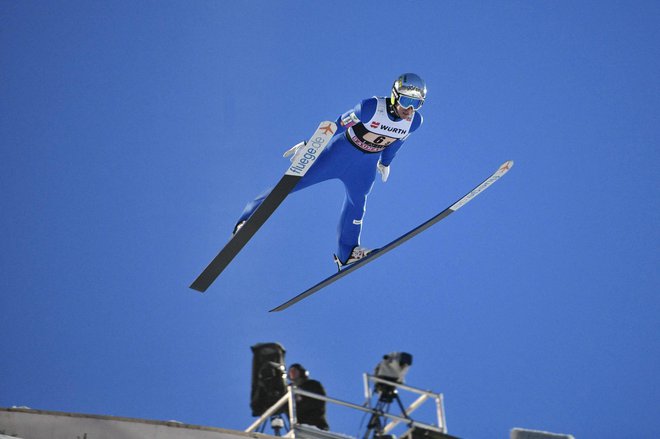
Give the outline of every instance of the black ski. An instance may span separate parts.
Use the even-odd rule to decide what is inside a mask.
[[[209,287],[272,214],[284,200],[312,165],[331,139],[337,128],[335,123],[328,121],[321,123],[314,134],[306,144],[298,150],[291,161],[291,165],[277,184],[249,219],[228,242],[225,246],[190,286],[190,288],[204,293]]]
[[[371,262],[429,228],[463,206],[491,185],[506,173],[513,165],[513,161],[507,161],[498,168],[498,170],[455,203],[427,221],[384,246],[371,252],[368,256],[334,274],[286,302],[269,311],[274,312],[281,311],[313,294],[343,277]]]

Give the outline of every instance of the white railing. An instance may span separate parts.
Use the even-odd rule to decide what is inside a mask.
[[[400,424],[406,424],[409,429],[418,428],[434,431],[441,433],[447,433],[443,394],[437,393],[382,379],[372,375],[364,374],[364,382],[366,402],[360,405],[309,392],[290,385],[286,394],[281,397],[276,403],[267,410],[244,431],[249,433],[255,431],[272,417],[281,411],[282,407],[288,403],[288,416],[291,426],[292,433],[293,427],[297,423],[296,414],[296,395],[307,397],[346,407],[386,418],[389,422],[382,428],[382,434],[386,434]],[[374,394],[371,388],[370,383],[378,383],[417,394],[420,396],[404,410],[403,416],[393,414],[371,407],[371,401]],[[437,419],[435,425],[415,421],[409,416],[424,404],[429,399],[435,400]],[[295,437],[295,434],[289,433],[288,437]]]

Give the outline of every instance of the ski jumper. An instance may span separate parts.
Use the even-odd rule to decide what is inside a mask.
[[[346,191],[338,226],[338,244],[337,255],[341,261],[346,261],[350,256],[353,248],[359,245],[363,219],[366,209],[366,201],[375,181],[378,161],[385,166],[389,166],[403,143],[411,133],[421,126],[424,118],[416,111],[410,119],[401,119],[396,116],[387,97],[373,97],[362,101],[354,108],[341,115],[336,121],[338,128],[336,133],[308,171],[297,184],[293,192],[330,179],[338,179],[342,181]],[[246,206],[238,222],[247,220],[270,192],[271,188],[260,195]]]

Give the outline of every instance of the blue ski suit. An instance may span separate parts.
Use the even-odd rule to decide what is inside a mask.
[[[366,209],[366,201],[375,181],[378,161],[385,166],[389,166],[409,134],[421,126],[423,119],[419,112],[415,112],[411,118],[406,120],[397,118],[387,97],[374,97],[363,100],[354,108],[339,116],[336,122],[338,129],[324,150],[294,188],[293,192],[330,179],[338,179],[342,181],[346,191],[338,226],[338,244],[337,255],[343,263],[349,258],[354,247],[359,245],[363,219]],[[249,218],[273,188],[269,188],[246,206],[238,222],[239,223]]]

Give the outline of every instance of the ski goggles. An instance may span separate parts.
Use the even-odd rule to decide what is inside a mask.
[[[417,111],[423,104],[424,100],[403,95],[399,95],[395,94],[395,99],[398,104],[405,109],[412,108]]]

